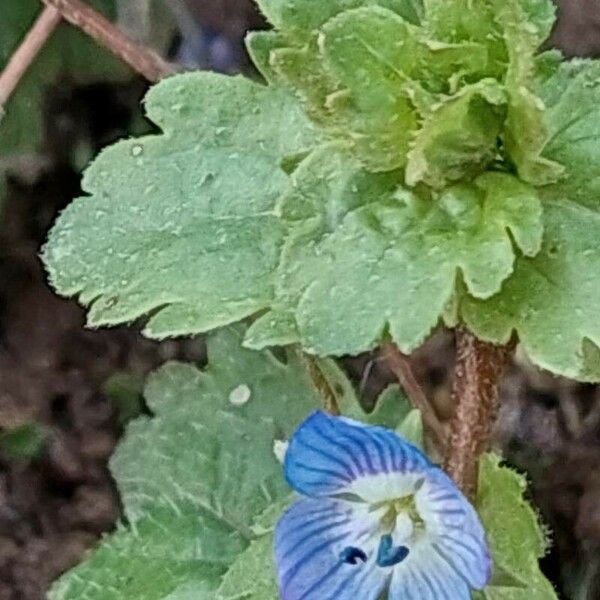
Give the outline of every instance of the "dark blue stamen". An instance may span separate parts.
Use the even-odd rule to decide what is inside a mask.
[[[377,557],[377,565],[381,567],[392,567],[400,563],[406,559],[409,553],[409,549],[404,546],[398,546],[394,547],[392,537],[390,534],[382,536],[379,547]]]
[[[367,561],[367,557],[366,553],[359,548],[350,546],[344,549],[341,554],[341,558],[343,562],[353,565],[356,565],[359,560],[363,563]]]

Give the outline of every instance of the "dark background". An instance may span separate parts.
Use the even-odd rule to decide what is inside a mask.
[[[50,581],[78,562],[103,532],[111,531],[119,515],[119,503],[106,464],[127,420],[145,410],[141,394],[144,375],[169,358],[204,361],[202,340],[172,341],[159,344],[143,339],[132,327],[93,332],[83,328],[84,313],[75,302],[58,299],[48,287],[37,254],[56,213],[78,194],[80,175],[72,165],[74,149],[84,147],[90,156],[105,145],[139,127],[138,103],[147,85],[135,78],[115,86],[104,82],[79,88],[59,83],[47,90],[45,102],[45,143],[36,159],[13,170],[0,217],[0,600],[41,600]],[[494,438],[511,464],[529,474],[532,495],[555,542],[544,562],[545,571],[566,599],[600,600],[600,390],[595,386],[577,384],[539,372],[518,358],[502,384],[503,407]],[[231,72],[249,69],[241,41],[246,30],[264,26],[249,0],[188,0],[188,11],[180,14],[180,30],[168,45],[171,57],[187,64]],[[553,42],[571,56],[593,56],[600,53],[600,2],[596,0],[563,0]],[[441,418],[450,416],[449,377],[454,351],[451,335],[442,331],[413,357],[417,375],[434,399]],[[368,405],[393,378],[375,354],[344,361]]]

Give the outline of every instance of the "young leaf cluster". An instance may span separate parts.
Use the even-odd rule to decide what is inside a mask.
[[[183,75],[161,82],[147,98],[148,115],[162,130],[162,134],[121,143],[104,152],[88,171],[83,187],[92,197],[78,200],[59,219],[44,254],[56,290],[90,305],[89,323],[106,326],[151,314],[146,330],[153,337],[202,332],[251,316],[256,317],[244,343],[255,348],[295,342],[317,355],[355,354],[376,346],[384,336],[391,336],[405,353],[416,349],[440,321],[465,323],[480,339],[505,344],[515,331],[532,360],[544,369],[582,380],[600,380],[600,324],[596,317],[600,301],[600,250],[595,241],[600,233],[600,65],[593,61],[563,62],[556,52],[540,52],[555,19],[551,0],[259,0],[259,5],[275,29],[249,35],[248,50],[269,85],[206,74]]]
[[[153,417],[141,417],[132,423],[111,464],[123,503],[126,520],[80,565],[63,576],[51,589],[50,600],[278,600],[272,546],[272,529],[281,512],[292,500],[275,452],[275,442],[285,442],[308,412],[319,407],[319,395],[297,354],[288,352],[285,364],[268,351],[256,352],[241,348],[244,330],[237,327],[219,331],[208,340],[209,364],[204,372],[183,363],[169,363],[151,377],[145,394]],[[552,588],[539,571],[537,560],[546,547],[535,512],[523,501],[524,481],[516,474],[498,464],[498,459],[489,455],[482,464],[482,486],[477,506],[486,527],[494,559],[494,578],[483,594],[488,600],[555,599]],[[422,427],[419,416],[393,387],[380,398],[376,412],[366,415],[358,405],[350,384],[333,364],[325,370],[342,391],[339,402],[345,415],[394,428],[417,444],[422,443]],[[246,386],[246,394],[238,394],[239,386]]]

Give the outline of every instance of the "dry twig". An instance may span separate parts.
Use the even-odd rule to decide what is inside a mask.
[[[0,113],[22,78],[34,60],[40,50],[55,30],[61,20],[61,15],[54,7],[46,6],[18,48],[11,57],[4,70],[0,75]]]
[[[398,379],[401,385],[414,407],[420,410],[423,420],[424,426],[431,436],[433,441],[440,452],[444,451],[447,441],[447,434],[444,426],[440,421],[435,410],[430,401],[415,377],[411,367],[410,359],[399,350],[395,344],[390,342],[386,344],[382,347],[382,355],[387,364],[390,369]]]
[[[133,41],[102,15],[84,3],[79,0],[42,0],[48,7],[52,7],[59,11],[64,19],[84,32],[121,59],[133,69],[152,83],[175,73],[175,68],[157,53],[144,45]]]

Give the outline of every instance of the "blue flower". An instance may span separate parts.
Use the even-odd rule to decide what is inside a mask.
[[[291,439],[285,460],[285,474],[290,485],[305,497],[296,502],[281,518],[275,531],[275,551],[281,600],[378,600],[383,597],[393,600],[470,600],[472,589],[483,589],[491,576],[491,561],[483,528],[474,509],[446,474],[427,459],[422,452],[390,430],[316,412],[302,424]]]

